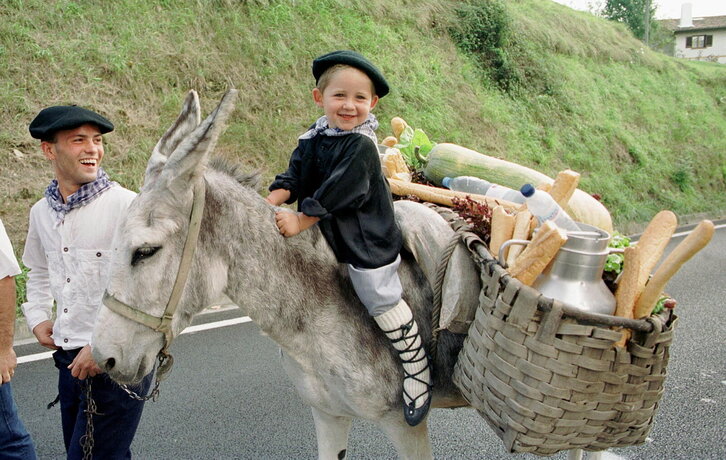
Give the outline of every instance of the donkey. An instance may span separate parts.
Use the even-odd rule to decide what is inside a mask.
[[[316,430],[319,459],[345,458],[352,417],[368,419],[390,436],[400,458],[415,459],[432,458],[426,420],[414,428],[405,423],[402,411],[402,368],[396,351],[359,302],[344,265],[339,264],[321,233],[314,227],[292,238],[283,238],[275,226],[274,210],[256,190],[259,174],[245,175],[238,168],[208,159],[231,111],[236,91],[230,90],[207,119],[201,122],[199,98],[193,90],[187,96],[179,117],[155,146],[147,167],[143,186],[116,234],[106,297],[135,309],[138,314],[160,318],[171,296],[178,296],[178,306],[166,334],[120,314],[107,303],[100,309],[93,336],[93,355],[100,367],[119,383],[133,384],[153,370],[157,354],[191,322],[193,316],[223,294],[242,307],[259,328],[282,348],[282,364],[304,402],[311,406]],[[437,352],[433,357],[434,383],[432,407],[461,407],[467,404],[449,378],[464,336],[441,330]],[[431,340],[432,289],[412,256],[404,251],[399,271],[405,299],[412,308],[424,341]],[[195,191],[201,183],[205,192],[196,250],[188,265],[189,277],[185,284],[172,293],[174,278],[180,267],[190,223]]]

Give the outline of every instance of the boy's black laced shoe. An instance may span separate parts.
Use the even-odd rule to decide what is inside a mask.
[[[416,426],[426,417],[430,408],[431,400],[431,391],[433,386],[430,382],[422,380],[418,376],[429,369],[429,363],[428,354],[424,353],[424,358],[426,361],[426,367],[419,371],[413,374],[408,373],[406,366],[404,364],[404,387],[403,391],[404,399],[404,417],[407,423],[411,426]],[[415,397],[406,392],[405,385],[406,379],[412,379],[426,386],[426,390]],[[417,352],[417,357],[419,351],[424,352],[420,346],[417,350],[410,350]],[[416,407],[418,402],[424,400],[423,404]],[[407,400],[411,402],[406,403]]]
[[[398,353],[404,371],[403,386],[403,399],[404,417],[409,426],[415,426],[425,419],[431,404],[431,391],[432,387],[431,378],[430,361],[411,311],[405,301],[401,300],[395,307],[381,315],[374,317],[379,326],[391,342],[394,348]]]

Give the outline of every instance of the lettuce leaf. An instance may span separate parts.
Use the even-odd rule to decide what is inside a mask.
[[[417,129],[407,126],[400,136],[399,141],[394,147],[400,150],[408,165],[414,169],[422,169],[423,165],[416,155],[416,148],[418,147],[420,155],[425,157],[435,145],[428,137],[422,129]]]
[[[608,254],[605,264],[604,271],[618,274],[622,271],[624,259],[624,255],[621,253]],[[609,243],[609,248],[617,248],[621,249],[630,246],[630,238],[619,233],[615,232]]]

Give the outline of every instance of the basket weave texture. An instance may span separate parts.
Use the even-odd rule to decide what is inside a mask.
[[[643,443],[651,428],[663,390],[670,345],[677,318],[668,309],[664,315],[647,318],[653,326],[651,333],[635,332],[626,349],[612,347],[621,334],[607,326],[572,318],[563,313],[561,303],[545,297],[512,277],[496,262],[482,245],[472,244],[470,239],[468,246],[480,264],[482,285],[478,308],[454,370],[454,382],[468,401],[490,425],[510,452],[526,452],[541,455],[551,455],[561,450],[578,449],[597,451]]]

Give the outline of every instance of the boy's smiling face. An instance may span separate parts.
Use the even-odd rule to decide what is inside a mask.
[[[372,81],[365,73],[353,67],[345,67],[335,71],[322,91],[316,87],[313,91],[313,98],[316,104],[323,109],[330,127],[345,130],[351,130],[365,121],[370,111],[378,103],[378,98],[374,93]]]

